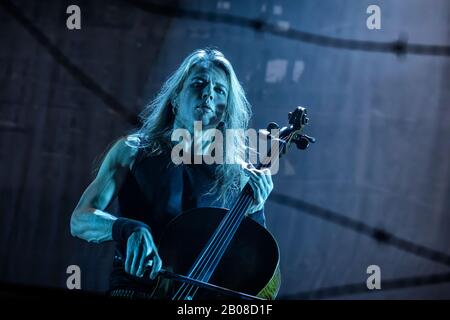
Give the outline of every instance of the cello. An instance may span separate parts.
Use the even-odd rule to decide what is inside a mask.
[[[276,241],[269,231],[252,219],[245,216],[253,200],[252,187],[247,183],[241,191],[230,209],[218,208],[198,208],[190,210],[174,218],[165,229],[158,246],[158,252],[164,264],[156,279],[151,296],[156,299],[188,300],[199,299],[222,299],[228,297],[247,299],[275,299],[279,289],[281,280],[279,264],[279,249]],[[269,159],[259,164],[256,168],[261,169],[267,166],[276,157],[281,157],[293,143],[300,149],[306,149],[310,142],[315,143],[314,138],[302,133],[308,121],[306,108],[298,107],[288,115],[289,124],[280,129],[276,123],[269,123],[267,130],[279,129],[277,137],[269,135],[272,151],[276,146],[280,152],[270,152]],[[178,248],[183,248],[182,253]]]

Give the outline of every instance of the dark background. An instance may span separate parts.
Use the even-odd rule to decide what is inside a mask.
[[[285,125],[288,112],[298,105],[308,106],[311,122],[306,131],[319,141],[305,152],[293,151],[282,160],[279,174],[274,177],[275,188],[266,206],[268,227],[278,241],[281,253],[282,285],[279,297],[366,299],[450,298],[450,211],[450,56],[450,2],[445,0],[368,1],[364,0],[240,1],[166,1],[158,4],[188,11],[155,11],[155,7],[135,5],[154,1],[1,1],[0,10],[0,282],[66,288],[66,266],[79,264],[82,274],[82,289],[97,292],[106,291],[112,251],[111,244],[93,245],[71,237],[69,229],[70,215],[84,189],[93,178],[103,153],[114,140],[135,127],[136,116],[188,53],[197,48],[216,45],[231,61],[254,109],[252,127],[263,128],[272,120]],[[395,47],[348,43],[340,47],[329,39],[296,37],[282,30],[298,30],[335,38],[388,43],[400,40]],[[369,291],[366,287],[367,267],[373,263],[381,267],[381,290]],[[81,30],[68,31],[66,7],[76,3],[81,9]],[[381,7],[381,30],[368,30],[366,9],[371,3]],[[419,54],[407,51],[411,43],[446,46]],[[220,20],[224,14],[261,21],[253,26],[234,20],[235,25]],[[194,20],[192,11],[213,13]]]

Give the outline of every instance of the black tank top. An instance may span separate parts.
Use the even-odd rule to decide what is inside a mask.
[[[221,207],[230,208],[232,203],[221,205],[218,200],[218,194],[207,194],[215,181],[215,165],[198,164],[184,165],[175,165],[172,161],[168,152],[158,155],[149,155],[141,149],[138,153],[132,169],[128,174],[118,194],[119,215],[144,222],[150,227],[154,241],[158,243],[167,224],[176,216],[190,209],[202,207]],[[125,244],[117,243],[112,272],[110,279],[110,290],[126,288],[142,289],[142,284],[146,282],[125,273],[122,263],[117,257],[125,257]],[[249,216],[265,227],[265,211],[261,210]]]

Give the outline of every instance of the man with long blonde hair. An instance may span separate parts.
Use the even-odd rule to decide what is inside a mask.
[[[207,49],[193,51],[163,85],[158,95],[145,109],[141,115],[142,125],[137,131],[117,141],[107,154],[94,181],[87,187],[72,215],[70,227],[72,235],[87,241],[97,243],[114,240],[117,246],[110,286],[110,294],[131,297],[145,297],[147,280],[143,278],[145,269],[151,268],[150,278],[154,279],[163,265],[156,246],[164,228],[174,217],[191,208],[219,206],[229,208],[234,198],[243,186],[243,182],[248,180],[253,189],[255,201],[247,214],[265,227],[264,204],[273,187],[271,176],[268,171],[227,163],[210,165],[204,164],[174,164],[171,158],[171,151],[174,145],[172,138],[174,130],[182,129],[194,135],[202,136],[203,132],[195,132],[194,123],[201,123],[202,130],[215,129],[222,131],[229,129],[246,129],[251,115],[251,107],[229,61],[218,50]],[[244,164],[248,147],[243,136],[234,135],[228,138],[225,158],[233,157],[237,163]],[[119,218],[105,211],[115,196],[118,200],[120,213]],[[210,147],[211,140],[206,138],[194,153],[205,154]]]

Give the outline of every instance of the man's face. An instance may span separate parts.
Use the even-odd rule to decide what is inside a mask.
[[[201,121],[204,129],[216,127],[223,117],[226,107],[229,89],[228,79],[224,71],[210,63],[206,64],[204,63],[192,68],[188,77],[184,82],[183,87],[176,100],[178,108],[175,118],[177,125],[188,129],[192,129],[195,121]]]

